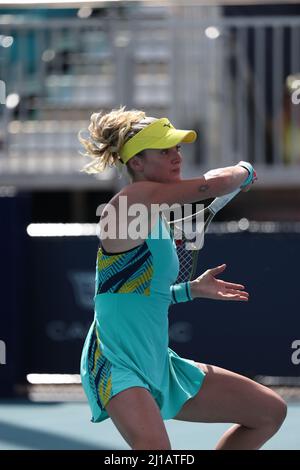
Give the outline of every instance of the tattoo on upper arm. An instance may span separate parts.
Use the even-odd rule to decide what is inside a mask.
[[[203,185],[202,185],[198,188],[199,190],[199,192],[204,192],[208,190],[209,189],[209,185],[207,184]]]

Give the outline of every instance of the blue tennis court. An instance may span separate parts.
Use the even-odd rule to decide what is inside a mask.
[[[110,419],[98,424],[90,423],[89,409],[87,404],[82,402],[56,403],[6,402],[0,402],[0,450],[24,450],[28,449],[49,450],[129,450],[128,446],[118,432]],[[173,420],[165,421],[173,450],[195,449],[209,450],[213,449],[220,436],[230,426],[226,424],[209,424],[181,422]],[[288,415],[281,429],[262,449],[272,450],[300,450],[300,436],[298,430],[300,419],[300,401],[293,401],[288,404]]]

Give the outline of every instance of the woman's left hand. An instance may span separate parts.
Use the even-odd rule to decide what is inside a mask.
[[[209,269],[200,276],[194,280],[190,283],[192,298],[206,298],[218,300],[225,300],[248,301],[249,295],[244,289],[243,285],[228,282],[215,278],[226,269],[226,264],[223,264],[215,268]]]

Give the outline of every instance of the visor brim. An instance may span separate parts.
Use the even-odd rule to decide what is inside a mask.
[[[196,140],[197,136],[196,132],[192,130],[185,130],[171,129],[166,135],[159,139],[155,140],[153,139],[149,140],[149,145],[144,141],[145,148],[152,149],[164,149],[173,147],[177,145],[182,142],[183,143],[192,143]]]

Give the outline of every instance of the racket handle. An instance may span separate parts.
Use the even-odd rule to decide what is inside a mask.
[[[230,193],[223,196],[218,197],[213,200],[213,201],[209,206],[210,211],[211,211],[215,214],[220,210],[229,202],[240,192],[241,188],[237,188],[237,189]]]
[[[256,179],[256,173],[253,167],[249,162],[241,161],[238,164],[238,166],[242,166],[243,168],[247,169],[248,173],[249,173],[247,178],[246,179],[242,184],[240,187],[242,189],[247,186],[252,182],[255,177]]]

